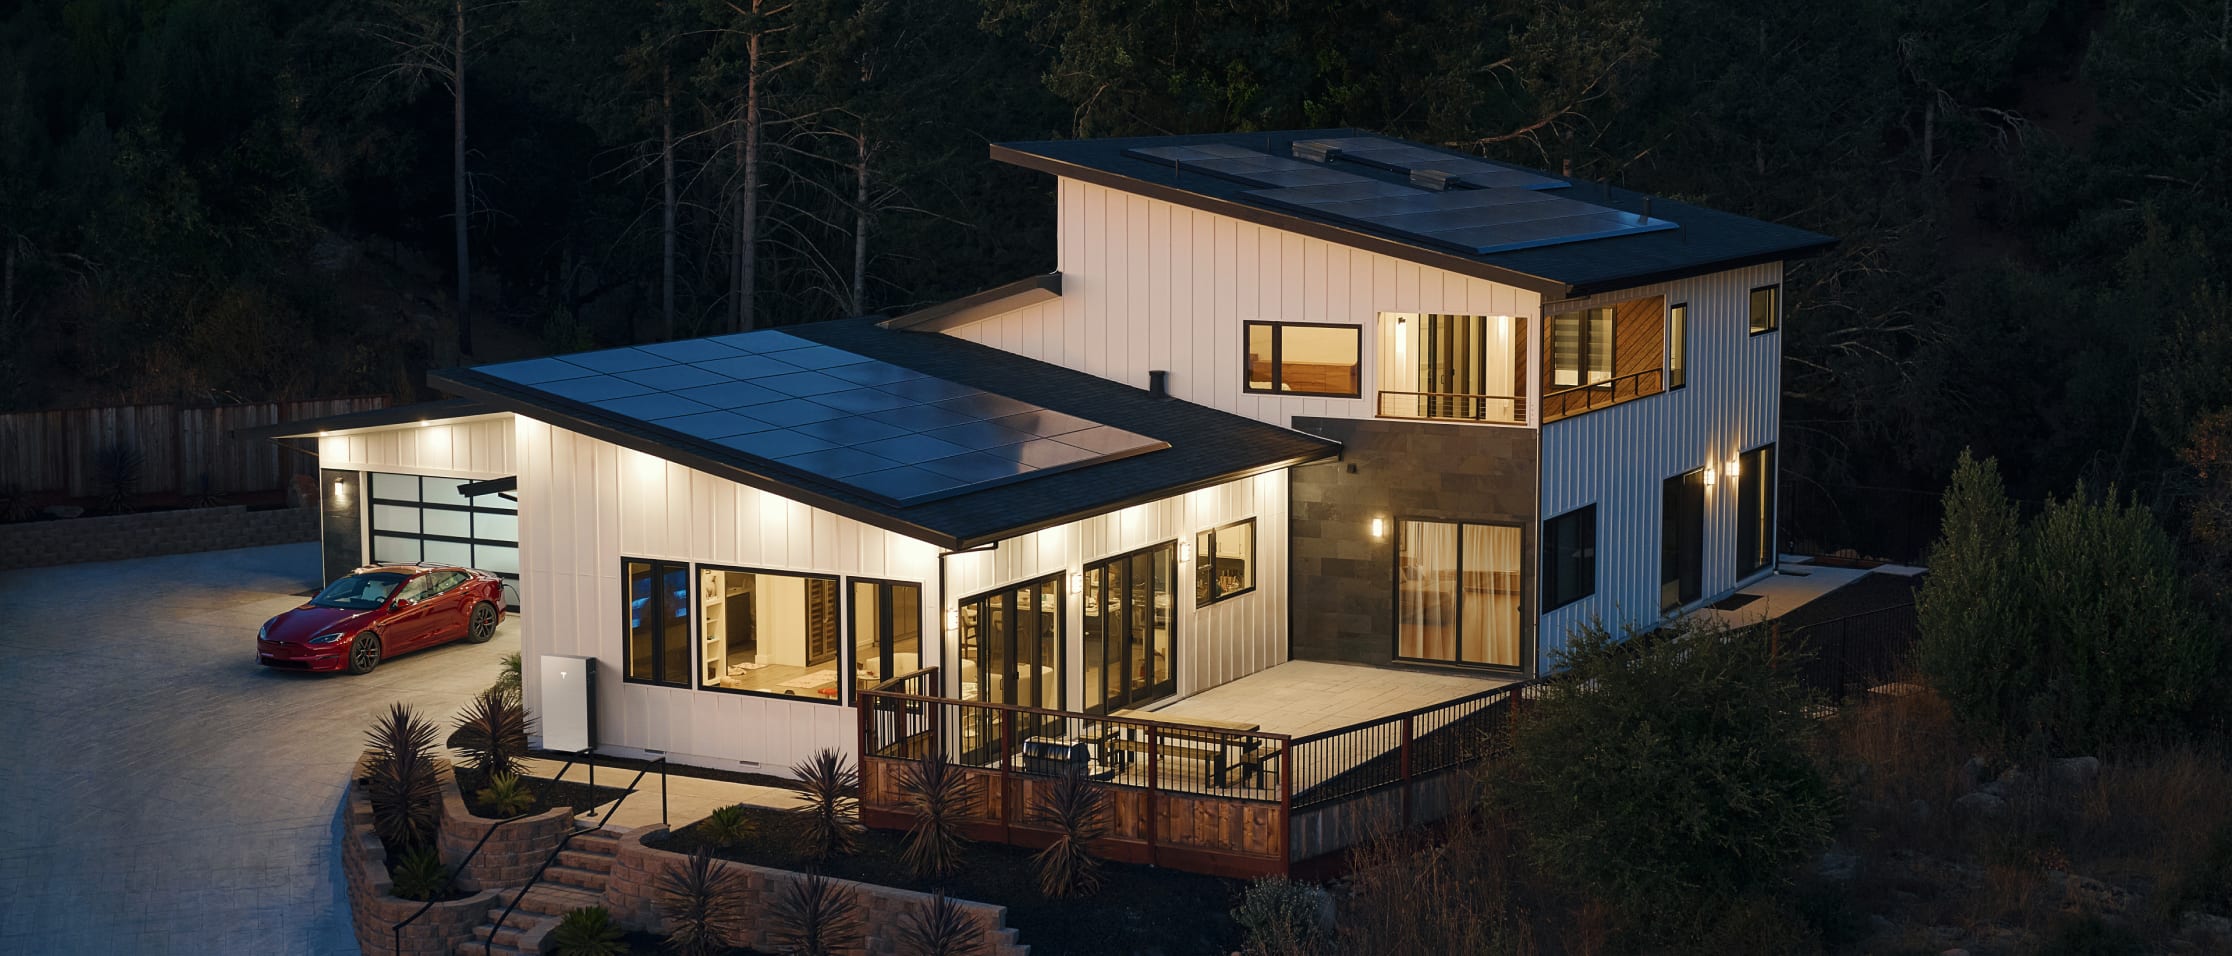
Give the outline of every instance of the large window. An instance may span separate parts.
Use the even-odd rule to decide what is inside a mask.
[[[1775,445],[1769,444],[1745,453],[1739,457],[1740,471],[1737,477],[1737,575],[1742,577],[1768,567],[1774,555],[1775,540],[1774,529],[1776,475]]]
[[[689,606],[690,585],[688,565],[678,562],[623,558],[626,613],[625,681],[690,687]]]
[[[838,702],[846,681],[840,660],[839,595],[838,579],[833,576],[709,567],[700,569],[703,689],[746,692],[833,703]]]
[[[866,689],[921,668],[922,588],[916,583],[855,579],[850,581],[854,665],[859,688]]]
[[[1780,285],[1770,285],[1751,290],[1749,300],[1749,331],[1754,335],[1779,329]]]
[[[1543,527],[1542,546],[1544,557],[1541,570],[1545,611],[1552,610],[1594,594],[1596,571],[1596,507],[1591,505],[1546,520]]]
[[[1250,518],[1196,534],[1195,544],[1196,566],[1196,600],[1198,608],[1253,590],[1255,586],[1254,569],[1255,520]]]
[[[1567,387],[1600,383],[1612,378],[1614,353],[1613,308],[1602,307],[1552,315],[1548,325],[1550,336],[1549,347],[1553,387]]]
[[[961,690],[963,699],[1054,709],[1062,706],[1060,656],[1063,639],[1060,574],[960,600],[957,610],[961,659]]]
[[[1083,656],[1085,711],[1103,713],[1137,706],[1175,693],[1175,543],[1168,543],[1088,565],[1083,572]]]
[[[1397,656],[1403,658],[1512,667],[1520,667],[1521,529],[1513,526],[1406,520],[1399,522]]]
[[[1668,314],[1668,334],[1667,377],[1669,390],[1686,386],[1687,351],[1687,304],[1677,304],[1670,308]]]
[[[1701,596],[1702,574],[1704,495],[1703,469],[1664,479],[1662,486],[1661,569],[1661,611],[1671,611],[1696,600]]]
[[[1350,325],[1250,322],[1245,324],[1247,350],[1246,385],[1247,391],[1354,398],[1361,396],[1360,361],[1361,326]]]

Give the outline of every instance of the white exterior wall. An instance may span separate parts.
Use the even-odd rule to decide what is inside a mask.
[[[1063,294],[1057,299],[949,330],[945,333],[1145,389],[1149,370],[1168,370],[1170,393],[1182,399],[1287,428],[1295,417],[1372,418],[1381,364],[1377,313],[1395,312],[1527,316],[1531,340],[1541,297],[1533,292],[1063,177],[1059,182],[1058,260]],[[1356,324],[1362,328],[1362,397],[1353,400],[1246,393],[1243,322],[1270,321]]]
[[[317,439],[320,468],[343,470],[376,471],[474,479],[499,478],[514,475],[514,416],[506,414],[321,437]]]
[[[1540,620],[1541,659],[1545,668],[1570,629],[1599,618],[1612,629],[1659,620],[1662,480],[1710,464],[1719,477],[1705,492],[1702,601],[1716,601],[1744,583],[1735,578],[1735,485],[1724,475],[1729,459],[1778,438],[1782,331],[1753,336],[1748,332],[1749,290],[1782,281],[1779,262],[1546,306],[1553,312],[1663,295],[1667,306],[1688,304],[1689,348],[1685,388],[1568,418],[1541,427],[1541,517],[1545,520],[1593,503],[1597,506],[1596,590],[1592,596],[1544,614]]]

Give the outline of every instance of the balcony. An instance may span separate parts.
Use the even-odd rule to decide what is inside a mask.
[[[1640,398],[1658,394],[1665,390],[1665,373],[1663,369],[1653,367],[1594,383],[1555,389],[1546,392],[1542,398],[1541,419],[1546,423],[1555,421]]]
[[[1527,350],[1527,321],[1526,317],[1398,313],[1379,314],[1378,382],[1385,387],[1376,392],[1375,416],[1382,418],[1525,426],[1530,412],[1526,386]]]

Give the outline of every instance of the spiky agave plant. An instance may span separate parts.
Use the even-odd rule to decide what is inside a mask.
[[[475,795],[476,801],[503,817],[519,816],[533,808],[536,799],[535,795],[516,774],[500,772],[489,777],[487,786],[480,788]]]
[[[942,751],[933,750],[914,764],[900,768],[897,781],[903,803],[915,816],[906,836],[903,859],[917,876],[946,876],[958,868],[960,851],[965,842],[960,829],[966,814],[974,807],[978,794],[977,781],[955,766]]]
[[[521,760],[528,754],[531,720],[517,698],[510,699],[493,688],[475,697],[457,716],[449,744],[463,756],[468,764],[491,780],[498,774],[518,774]]]
[[[559,956],[620,956],[629,952],[625,939],[625,931],[603,906],[588,906],[569,911],[549,933],[547,938],[550,951]]]
[[[770,936],[779,951],[804,956],[831,956],[858,946],[861,936],[859,903],[851,889],[810,871],[800,878],[788,881],[777,892],[769,913],[772,925]]]
[[[411,850],[403,855],[391,872],[391,888],[393,895],[404,899],[426,901],[446,895],[451,891],[454,876],[440,858],[437,849],[428,846]]]
[[[757,822],[752,818],[750,810],[740,803],[715,809],[699,825],[701,833],[711,844],[725,848],[737,846],[751,837],[757,830]]]
[[[438,765],[433,753],[436,728],[399,702],[374,723],[367,735],[365,793],[372,810],[375,831],[391,850],[401,852],[432,844],[440,819],[440,788]]]
[[[837,854],[851,852],[856,845],[859,774],[841,752],[825,747],[792,767],[791,771],[802,786],[805,803],[799,810],[807,822],[802,832],[803,851],[815,860],[826,860]]]
[[[1045,896],[1057,899],[1088,895],[1099,889],[1101,864],[1088,845],[1106,833],[1107,791],[1074,766],[1034,796],[1030,815],[1033,822],[1055,831],[1055,840],[1034,856],[1040,889]]]
[[[743,874],[732,868],[717,865],[709,848],[701,846],[685,861],[661,873],[654,886],[654,903],[669,926],[667,946],[683,956],[712,956],[743,940],[750,910],[746,902],[747,885]]]
[[[936,891],[930,900],[917,906],[904,916],[897,931],[900,952],[906,956],[978,956],[985,951],[985,936],[983,925],[958,903]]]

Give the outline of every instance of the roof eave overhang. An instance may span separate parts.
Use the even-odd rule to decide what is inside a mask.
[[[1790,261],[1822,254],[1839,244],[1839,240],[1823,236],[1818,242],[1784,248],[1767,250],[1754,254],[1717,261],[1710,264],[1611,277],[1569,286],[1562,297],[1557,299],[1545,298],[1546,306],[1558,301],[1581,299],[1632,288],[1693,278],[1769,262]]]
[[[448,399],[264,425],[250,426],[232,430],[229,436],[239,440],[269,439],[274,441],[337,436],[385,430],[406,426],[494,419],[509,415],[507,411],[489,407],[467,399]]]
[[[883,321],[878,325],[884,329],[920,332],[940,332],[964,326],[1059,297],[1061,293],[1061,273],[1054,272],[1029,277]]]
[[[1152,492],[1032,522],[997,532],[962,538],[958,550],[977,548],[1044,529],[1087,519],[1191,492],[1317,461],[1337,458],[1341,452],[1340,444],[1328,441],[1324,448],[1255,467],[1156,489]]]

